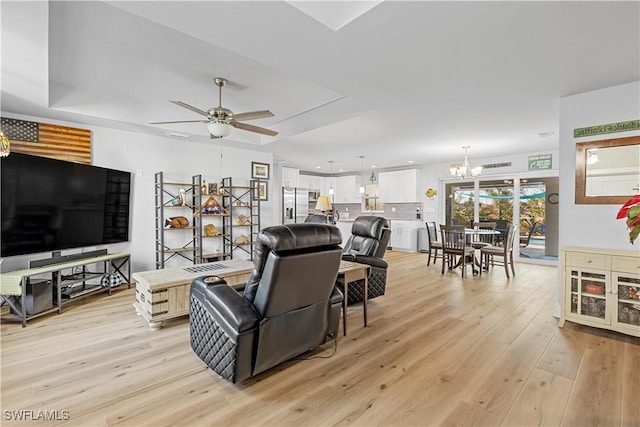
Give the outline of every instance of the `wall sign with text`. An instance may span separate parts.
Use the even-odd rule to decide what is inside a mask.
[[[552,169],[552,154],[546,154],[542,155],[530,156],[528,158],[528,170],[535,170]]]

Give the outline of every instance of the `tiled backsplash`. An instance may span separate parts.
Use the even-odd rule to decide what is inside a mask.
[[[346,215],[349,219],[354,219],[361,215],[375,215],[384,217],[388,219],[405,220],[410,220],[417,219],[418,208],[422,217],[422,203],[418,202],[411,202],[407,203],[384,203],[384,212],[380,211],[362,211],[362,205],[355,203],[337,203],[333,205],[335,210],[337,211],[341,219],[345,219]]]

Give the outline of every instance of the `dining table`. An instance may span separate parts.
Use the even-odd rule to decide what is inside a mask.
[[[501,234],[501,232],[496,230],[489,229],[473,228],[465,228],[465,236],[467,243],[473,246],[471,239],[475,236],[485,236],[490,235],[497,236]],[[474,275],[479,273],[479,269],[482,268],[481,264],[479,260],[474,254],[474,262],[473,273]],[[476,250],[481,248],[477,247],[474,247]],[[475,268],[478,267],[478,270]]]

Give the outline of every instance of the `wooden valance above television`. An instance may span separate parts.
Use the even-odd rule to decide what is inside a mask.
[[[0,126],[10,142],[11,151],[14,152],[34,155],[85,164],[91,164],[91,130],[34,122],[2,117],[0,121]]]

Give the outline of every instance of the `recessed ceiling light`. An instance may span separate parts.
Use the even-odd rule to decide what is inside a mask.
[[[322,167],[320,166],[316,166],[316,169],[320,169]]]
[[[545,131],[547,132],[542,132],[538,133],[538,136],[541,138],[547,138],[552,136],[556,134],[552,131]]]
[[[408,163],[410,163],[410,164],[415,162],[413,161],[415,160],[409,160]]]
[[[343,172],[344,170],[343,169],[339,169],[339,172]]]
[[[371,168],[376,168],[376,165],[371,165]]]

